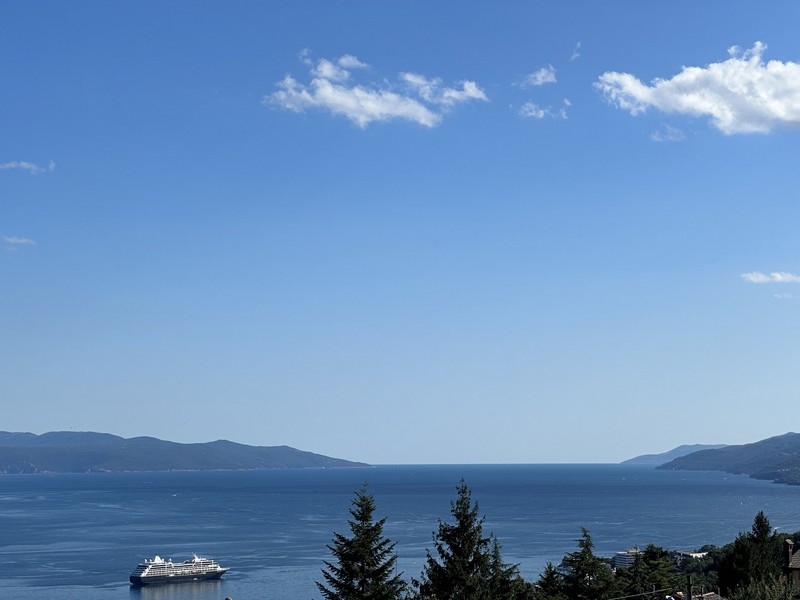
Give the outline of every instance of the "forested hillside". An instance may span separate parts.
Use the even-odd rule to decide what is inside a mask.
[[[362,467],[367,465],[295,449],[288,446],[250,446],[223,440],[205,443],[183,444],[146,437],[124,438],[108,434],[88,432],[54,432],[42,434],[0,432],[0,473],[29,473],[46,472],[65,473],[119,471],[220,470],[291,468],[322,468]]]
[[[736,474],[745,474],[757,479],[771,480],[776,482],[796,485],[800,484],[800,434],[790,432],[783,435],[773,437],[750,444],[728,446],[717,449],[707,449],[680,457],[658,467],[660,469],[683,470],[700,470],[721,471]]]

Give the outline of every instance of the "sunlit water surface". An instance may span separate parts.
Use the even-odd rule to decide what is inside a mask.
[[[608,555],[631,546],[653,543],[672,549],[693,549],[707,543],[725,544],[751,525],[754,514],[763,509],[773,525],[785,532],[800,531],[800,489],[718,473],[657,471],[652,469],[611,465],[484,465],[476,466],[382,466],[360,469],[50,475],[0,475],[0,558],[4,567],[0,585],[0,598],[19,600],[208,600],[303,599],[320,597],[315,588],[333,531],[347,534],[348,509],[354,492],[365,482],[376,499],[378,517],[388,517],[384,534],[397,543],[398,566],[407,578],[419,576],[439,518],[447,520],[456,485],[463,476],[486,519],[484,529],[497,535],[506,561],[520,564],[523,575],[534,581],[548,561],[558,563],[565,553],[573,551],[582,526],[591,531],[597,554]],[[137,562],[156,554],[182,561],[194,553],[211,557],[232,569],[221,581],[138,588],[130,588],[127,577]]]

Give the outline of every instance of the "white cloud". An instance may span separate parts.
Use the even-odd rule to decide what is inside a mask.
[[[429,127],[437,125],[442,117],[415,100],[389,91],[369,90],[359,86],[349,88],[324,79],[314,79],[308,87],[302,85],[289,76],[277,85],[281,88],[264,100],[273,103],[295,112],[302,112],[307,108],[324,108],[335,114],[345,116],[363,128],[373,121],[384,121],[396,118],[411,120]]]
[[[321,59],[312,70],[312,75],[318,78],[336,81],[345,81],[351,76],[349,71],[326,59]]]
[[[685,140],[685,135],[683,131],[677,128],[667,125],[662,129],[651,134],[650,139],[657,142],[679,142]]]
[[[574,61],[578,59],[580,57],[581,43],[579,40],[576,44],[576,45],[570,58],[570,61]]]
[[[53,171],[55,168],[55,163],[51,160],[46,168],[34,163],[23,161],[12,161],[4,163],[0,163],[0,170],[20,170],[27,171],[31,174],[34,175],[42,173],[46,171]]]
[[[730,59],[702,67],[683,67],[680,73],[669,79],[654,79],[649,86],[630,73],[612,72],[603,73],[595,85],[611,103],[633,115],[641,114],[651,107],[663,112],[710,117],[714,126],[725,134],[748,133],[767,133],[778,127],[800,127],[800,63],[774,61],[764,62],[761,57],[767,46],[759,41],[752,48],[743,52],[735,46],[729,49]]]
[[[28,238],[24,238],[13,235],[8,235],[3,237],[3,241],[7,244],[14,246],[32,246],[37,243]]]
[[[800,283],[800,275],[787,272],[773,272],[769,273],[757,272],[747,272],[749,273],[744,273],[740,276],[747,282],[760,284],[769,283]]]
[[[366,68],[369,66],[367,64],[362,62],[356,57],[352,55],[344,55],[337,60],[338,64],[343,68],[349,69],[362,68]]]
[[[442,87],[442,81],[438,78],[428,78],[420,74],[406,72],[400,74],[401,80],[424,101],[435,105],[450,106],[471,100],[488,100],[483,90],[471,81],[461,82],[461,88],[454,88]]]
[[[540,120],[547,118],[560,119],[567,119],[567,115],[566,108],[572,105],[568,99],[564,99],[562,107],[557,109],[550,107],[543,107],[533,102],[527,102],[523,104],[519,111],[520,117],[529,118]]]
[[[523,83],[529,86],[540,86],[551,83],[556,83],[556,69],[550,65],[545,66],[547,67],[543,67],[526,76]]]
[[[307,86],[288,75],[277,84],[278,91],[263,97],[263,102],[296,112],[301,112],[313,108],[324,109],[334,114],[344,116],[363,128],[375,121],[388,121],[394,119],[404,119],[429,127],[437,126],[446,111],[458,104],[473,100],[488,101],[485,93],[474,81],[462,81],[459,87],[445,87],[439,78],[430,78],[414,73],[400,73],[400,85],[393,87],[385,83],[381,86],[350,83],[353,69],[364,69],[368,66],[353,55],[345,55],[334,61],[322,59],[312,64],[304,51],[300,58],[311,67],[311,80]]]
[[[313,66],[313,62],[310,57],[311,57],[311,52],[309,48],[305,48],[298,53],[298,59],[304,64],[308,66]]]
[[[483,90],[474,81],[463,81],[460,88],[444,88],[440,90],[438,94],[432,101],[435,103],[450,107],[454,105],[472,100],[489,101]]]
[[[415,92],[422,98],[429,102],[435,102],[437,91],[441,84],[440,80],[436,78],[431,79],[418,74],[405,72],[400,74],[400,78]]]
[[[521,116],[528,118],[541,119],[545,118],[548,114],[547,110],[543,108],[532,102],[526,102],[521,108],[519,112]]]

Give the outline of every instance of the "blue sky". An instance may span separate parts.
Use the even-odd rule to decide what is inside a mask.
[[[746,443],[796,429],[800,324],[800,48],[798,3],[720,2],[519,2],[495,3],[366,2],[3,2],[0,11],[0,339],[0,429],[11,431],[89,430],[190,442],[226,439],[254,445],[283,445],[373,463],[611,462],[688,443]]]

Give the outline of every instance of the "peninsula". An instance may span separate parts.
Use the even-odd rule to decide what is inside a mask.
[[[124,438],[105,433],[85,432],[52,432],[43,434],[0,432],[0,474],[116,472],[133,471],[216,470],[245,470],[291,468],[348,468],[369,466],[364,463],[350,461],[299,450],[288,446],[252,446],[221,440],[205,443],[182,444],[149,437]]]
[[[755,479],[770,480],[777,483],[800,485],[800,434],[791,432],[748,444],[727,446],[716,449],[706,449],[681,456],[657,467],[657,469],[722,471],[734,474],[745,474]]]

